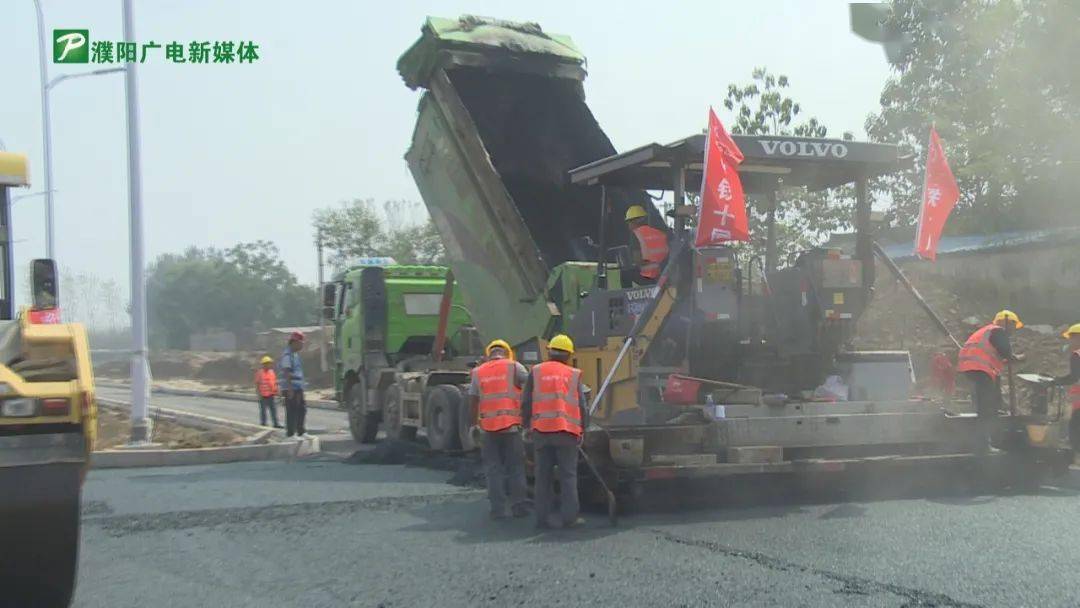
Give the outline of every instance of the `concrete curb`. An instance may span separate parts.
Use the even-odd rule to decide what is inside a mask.
[[[250,394],[228,391],[200,391],[159,386],[153,386],[150,392],[161,394],[197,397],[216,398],[257,403],[257,398]],[[336,401],[322,400],[306,400],[307,407],[342,411]],[[96,383],[101,386],[110,388],[129,389],[131,385],[118,382],[104,382],[99,379]]]
[[[266,427],[254,424],[199,414],[156,406],[151,406],[149,414],[153,417],[160,417],[172,419],[182,424],[199,428],[208,428],[221,427],[247,434],[252,435],[268,430]],[[100,406],[113,409],[130,409],[130,403],[113,399],[100,397],[96,399]]]
[[[195,428],[225,428],[247,434],[247,443],[242,445],[200,448],[174,449],[115,449],[96,451],[91,454],[90,467],[99,469],[168,466],[185,466],[247,461],[290,460],[319,453],[321,446],[318,436],[298,441],[288,439],[272,443],[254,443],[280,436],[280,432],[257,425],[159,407],[150,407],[150,413],[155,418],[167,418]],[[98,398],[99,406],[112,409],[128,409],[130,405],[120,401]]]
[[[269,444],[169,450],[155,449],[107,450],[92,452],[89,465],[94,469],[203,465],[236,462],[276,460],[290,460],[319,453],[320,447],[319,439],[315,437],[299,441],[291,441]]]

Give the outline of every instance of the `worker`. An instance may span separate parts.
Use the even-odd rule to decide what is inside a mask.
[[[1069,438],[1074,452],[1080,453],[1080,408],[1080,323],[1072,325],[1062,335],[1069,341],[1068,346],[1070,353],[1070,370],[1068,374],[1054,379],[1054,384],[1061,386],[1068,386],[1068,396],[1071,403],[1071,414],[1069,424]]]
[[[578,450],[584,438],[584,430],[588,425],[588,414],[584,386],[581,380],[581,371],[571,366],[569,360],[574,351],[573,341],[567,336],[561,334],[552,338],[548,345],[548,360],[533,367],[525,385],[522,402],[522,418],[530,421],[531,435],[534,446],[534,503],[537,529],[551,528],[550,513],[554,500],[553,471],[557,466],[560,491],[560,527],[575,527],[585,522],[578,515],[579,507],[577,477]]]
[[[266,426],[268,412],[274,429],[284,428],[279,424],[275,404],[275,399],[278,394],[277,374],[273,368],[273,359],[268,356],[263,356],[260,361],[261,367],[255,372],[255,384],[259,402],[259,417],[261,426]]]
[[[668,257],[669,251],[667,235],[664,231],[648,225],[648,215],[644,207],[640,205],[632,205],[625,214],[625,220],[629,228],[636,237],[638,248],[632,248],[634,260],[637,266],[636,271],[637,276],[633,278],[633,282],[643,285],[655,284],[661,273],[663,265]]]
[[[295,331],[290,334],[287,346],[281,358],[279,366],[282,372],[282,383],[284,388],[286,421],[286,437],[310,438],[305,429],[306,405],[304,391],[304,377],[301,357],[299,353],[304,347],[305,337],[302,332]]]
[[[521,392],[529,375],[524,366],[514,360],[512,348],[504,340],[495,339],[485,349],[485,362],[472,370],[469,391],[471,420],[477,420],[482,432],[481,455],[485,472],[492,519],[507,519],[511,514],[518,518],[527,516],[525,464],[524,447],[522,439]]]
[[[964,344],[959,353],[957,370],[964,373],[973,386],[973,400],[978,417],[976,452],[983,455],[998,451],[989,444],[996,429],[997,413],[1001,406],[1000,375],[1008,361],[1022,361],[1024,355],[1014,354],[1009,340],[1015,330],[1024,327],[1017,314],[1009,310],[1002,310],[995,315],[993,322],[975,331]]]

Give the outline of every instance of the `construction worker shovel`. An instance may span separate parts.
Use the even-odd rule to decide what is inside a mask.
[[[617,503],[614,495],[607,485],[605,481],[586,453],[583,448],[579,445],[578,450],[581,457],[605,493],[607,505],[609,523],[612,527],[617,525]]]

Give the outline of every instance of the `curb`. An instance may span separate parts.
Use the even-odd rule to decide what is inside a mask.
[[[151,391],[153,393],[181,396],[216,398],[256,403],[258,399],[251,395],[232,391],[201,391],[158,386],[152,386]],[[311,408],[343,411],[336,401],[324,400],[307,400],[306,405]],[[102,381],[98,379],[97,385],[109,388],[130,389],[130,384]]]
[[[243,422],[155,406],[151,406],[148,413],[153,417],[162,417],[175,420],[180,423],[201,428],[223,427],[251,435],[266,431],[267,427]],[[130,409],[130,403],[114,399],[97,397],[96,401],[101,406],[113,409]]]
[[[107,450],[92,452],[90,459],[90,468],[97,469],[202,465],[235,462],[278,460],[290,460],[319,453],[320,449],[319,439],[316,437],[301,441],[291,441],[272,444],[167,450],[151,449],[119,450]]]
[[[234,462],[280,460],[291,460],[321,452],[321,446],[318,436],[301,441],[287,440],[271,443],[201,448],[169,449],[111,449],[92,452],[90,459],[90,467],[95,469],[201,465]],[[200,428],[222,427],[247,434],[249,442],[281,435],[262,426],[159,407],[150,407],[150,414],[156,418],[168,418],[183,424]],[[112,409],[128,409],[130,404],[116,400],[97,398],[99,406]]]

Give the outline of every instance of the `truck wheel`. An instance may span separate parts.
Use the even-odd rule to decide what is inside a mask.
[[[459,389],[451,385],[439,385],[431,389],[428,393],[425,407],[427,436],[430,447],[435,450],[454,450],[460,448],[460,440],[458,434],[458,424],[459,410],[463,405],[463,400]]]
[[[378,429],[378,413],[367,412],[366,395],[366,383],[364,379],[360,378],[346,389],[346,398],[349,427],[354,440],[361,443],[374,443]]]
[[[418,429],[414,426],[402,426],[402,417],[401,390],[396,383],[386,389],[383,400],[384,406],[383,427],[388,438],[410,441],[414,440]]]
[[[471,409],[466,396],[462,396],[461,404],[458,409],[458,432],[461,449],[466,452],[475,450],[480,447],[478,431],[474,436],[474,428],[477,421],[471,417]]]

